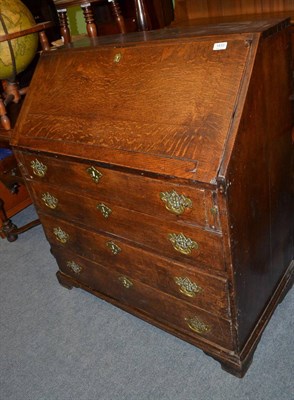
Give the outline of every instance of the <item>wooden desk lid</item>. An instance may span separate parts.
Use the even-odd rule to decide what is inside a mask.
[[[194,35],[189,30],[189,35],[166,32],[156,40],[149,40],[136,43],[136,39],[145,37],[137,34],[119,43],[117,38],[115,44],[108,41],[101,41],[85,47],[67,48],[44,54],[41,58],[15,129],[12,145],[31,149],[62,154],[175,177],[210,183],[214,182],[228,144],[233,142],[245,97],[248,79],[253,64],[256,47],[260,34],[248,33],[223,33],[216,36],[199,36],[200,26]]]

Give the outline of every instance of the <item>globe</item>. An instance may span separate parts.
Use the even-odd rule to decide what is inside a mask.
[[[10,40],[0,42],[0,79],[15,80],[17,74],[25,70],[33,59],[36,53],[38,45],[38,33],[33,33]],[[0,36],[23,31],[36,25],[35,21],[32,15],[25,5],[19,0],[0,0]]]

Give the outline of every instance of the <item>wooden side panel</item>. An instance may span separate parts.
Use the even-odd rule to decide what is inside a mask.
[[[236,273],[235,279],[238,310],[238,323],[240,346],[242,347],[275,289],[284,272],[293,258],[293,199],[290,187],[291,183],[291,129],[293,125],[293,112],[289,98],[291,92],[290,67],[290,46],[288,32],[285,31],[267,38],[261,42],[257,55],[245,107],[227,176],[229,186],[227,196],[233,267]]]

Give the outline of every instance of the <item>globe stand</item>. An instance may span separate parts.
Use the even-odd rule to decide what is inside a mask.
[[[17,82],[13,81],[3,80],[2,83],[3,88],[3,92],[0,96],[0,123],[5,130],[11,130],[11,123],[6,110],[7,106],[12,102],[17,103],[20,101],[22,95],[26,94],[27,88],[19,89]],[[43,51],[47,51],[51,48],[46,35],[45,30],[46,29],[53,26],[53,22],[48,21],[34,25],[34,26],[24,30],[17,32],[9,33],[4,35],[0,35],[0,42],[10,41],[14,39],[34,33],[38,32],[39,36],[39,40]]]

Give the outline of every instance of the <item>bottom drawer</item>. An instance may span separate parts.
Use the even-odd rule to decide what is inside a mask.
[[[93,232],[73,225],[66,221],[53,219],[47,216],[40,215],[48,241],[55,247],[75,253],[98,264],[124,274],[128,274],[134,279],[173,296],[220,317],[230,319],[230,309],[227,278],[210,274],[196,263],[192,266],[188,264],[182,264],[173,260],[148,251],[140,247],[104,233]]]
[[[139,281],[132,279],[128,276],[101,266],[95,263],[68,251],[62,251],[53,247],[52,252],[58,262],[60,270],[65,274],[72,277],[80,283],[117,301],[132,308],[131,312],[136,315],[136,310],[144,313],[150,318],[163,324],[181,333],[197,339],[208,341],[213,344],[216,344],[227,349],[233,349],[233,345],[231,327],[230,321],[219,318],[200,309],[184,302],[149,286]]]

